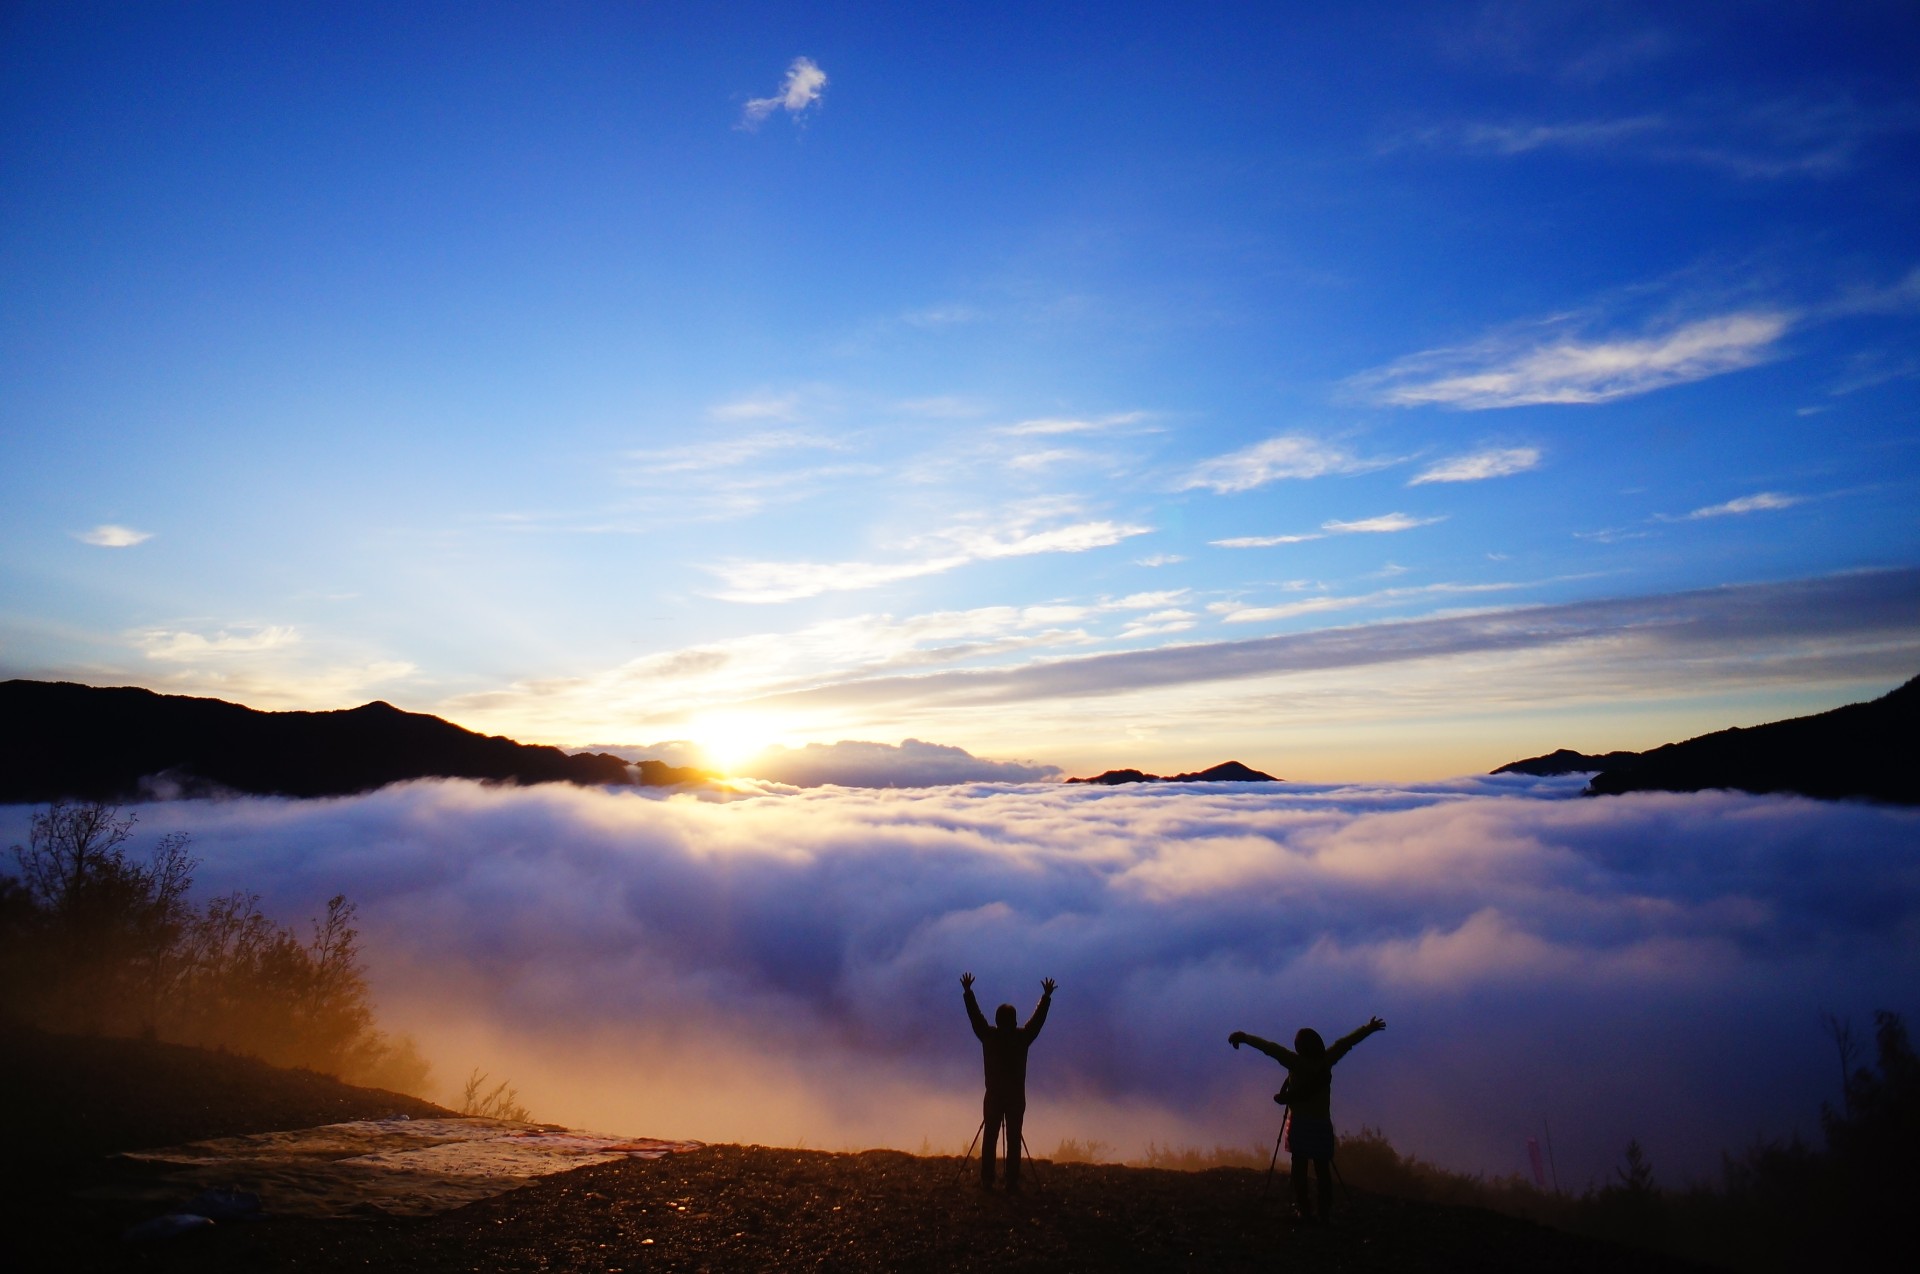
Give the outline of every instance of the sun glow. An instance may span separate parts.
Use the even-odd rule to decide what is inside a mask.
[[[777,741],[778,730],[772,721],[764,716],[740,713],[719,713],[703,716],[691,723],[687,734],[704,756],[707,767],[729,775],[738,774],[742,766]]]

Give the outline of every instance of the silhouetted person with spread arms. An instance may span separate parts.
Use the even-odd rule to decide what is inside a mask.
[[[1323,1222],[1331,1220],[1333,1197],[1332,1163],[1335,1151],[1335,1138],[1330,1113],[1331,1070],[1358,1042],[1386,1027],[1384,1021],[1375,1015],[1367,1024],[1340,1039],[1329,1049],[1316,1031],[1305,1027],[1297,1032],[1292,1050],[1238,1030],[1229,1036],[1229,1043],[1237,1050],[1243,1042],[1275,1059],[1290,1072],[1283,1093],[1290,1110],[1287,1147],[1291,1155],[1291,1178],[1296,1212],[1303,1218],[1309,1216],[1307,1170],[1310,1163],[1318,1178],[1318,1218]]]
[[[1007,1140],[1006,1182],[1008,1191],[1018,1191],[1019,1185],[1028,1049],[1045,1023],[1056,984],[1050,977],[1043,981],[1043,994],[1033,1014],[1024,1026],[1018,1025],[1016,1009],[1010,1004],[999,1005],[991,1026],[982,1015],[973,991],[974,976],[969,971],[961,976],[965,1005],[974,1033],[981,1042],[985,1075],[981,1161],[981,1186],[990,1189],[994,1181],[996,1145],[1004,1121]]]

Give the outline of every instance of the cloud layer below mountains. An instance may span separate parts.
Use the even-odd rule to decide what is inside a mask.
[[[985,1002],[1032,1007],[1043,975],[1060,979],[1057,1008],[1033,1055],[1028,1141],[1044,1155],[1063,1137],[1100,1138],[1132,1157],[1148,1143],[1270,1145],[1279,1068],[1224,1041],[1234,1028],[1285,1040],[1303,1023],[1335,1036],[1379,1012],[1391,1025],[1340,1067],[1335,1120],[1382,1127],[1399,1147],[1457,1167],[1506,1173],[1524,1164],[1524,1140],[1549,1119],[1564,1183],[1599,1178],[1637,1136],[1667,1180],[1715,1171],[1719,1152],[1765,1134],[1817,1133],[1818,1106],[1835,1091],[1833,1056],[1816,1015],[1920,1008],[1920,812],[1715,793],[1577,800],[1578,781],[1501,777],[1414,786],[1066,788],[1052,783],[885,790],[757,788],[708,796],[422,782],[335,801],[185,801],[141,807],[139,842],[174,828],[194,833],[202,893],[249,887],[283,920],[311,914],[336,890],[360,903],[366,953],[386,1023],[416,1033],[449,1089],[475,1064],[512,1079],[539,1117],[631,1133],[824,1146],[963,1147],[978,1118],[979,1058],[961,1012],[956,975],[973,969]],[[24,840],[26,809],[0,808],[0,836]]]

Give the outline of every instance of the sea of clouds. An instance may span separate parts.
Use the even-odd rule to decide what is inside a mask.
[[[1549,1127],[1563,1185],[1601,1179],[1636,1136],[1665,1180],[1712,1176],[1722,1150],[1795,1130],[1817,1137],[1820,1102],[1836,1097],[1838,1066],[1818,1014],[1849,1015],[1863,1033],[1875,1007],[1912,1012],[1920,976],[1920,811],[1721,793],[1581,799],[1578,780],[1500,776],[1411,785],[1176,785],[1092,789],[1030,782],[887,791],[752,784],[706,794],[421,782],[337,800],[189,800],[141,805],[136,846],[173,829],[193,833],[200,895],[247,887],[281,920],[311,916],[336,891],[360,904],[364,949],[384,1023],[418,1037],[449,1097],[472,1066],[512,1080],[539,1118],[627,1133],[839,1148],[881,1145],[959,1152],[978,1121],[979,1059],[960,1007],[958,973],[973,970],[987,1011],[1004,999],[1030,1012],[1045,975],[1061,982],[1053,1014],[1033,1053],[1027,1140],[1043,1155],[1065,1137],[1102,1139],[1122,1158],[1158,1144],[1271,1146],[1280,1068],[1225,1041],[1236,1028],[1284,1041],[1302,1024],[1333,1038],[1379,1013],[1390,1026],[1341,1063],[1334,1092],[1337,1124],[1380,1126],[1400,1148],[1457,1168],[1507,1173],[1525,1164],[1525,1140]],[[28,809],[0,807],[0,839],[24,841]]]

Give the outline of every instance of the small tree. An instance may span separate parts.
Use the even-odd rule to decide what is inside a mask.
[[[197,862],[187,853],[188,838],[183,832],[163,836],[144,865],[130,860],[124,849],[137,819],[111,805],[55,803],[32,818],[28,846],[12,846],[29,912],[30,948],[12,980],[17,1007],[28,1008],[49,1024],[94,1031],[154,1031],[165,991],[176,970],[178,944],[193,915],[186,898]]]

